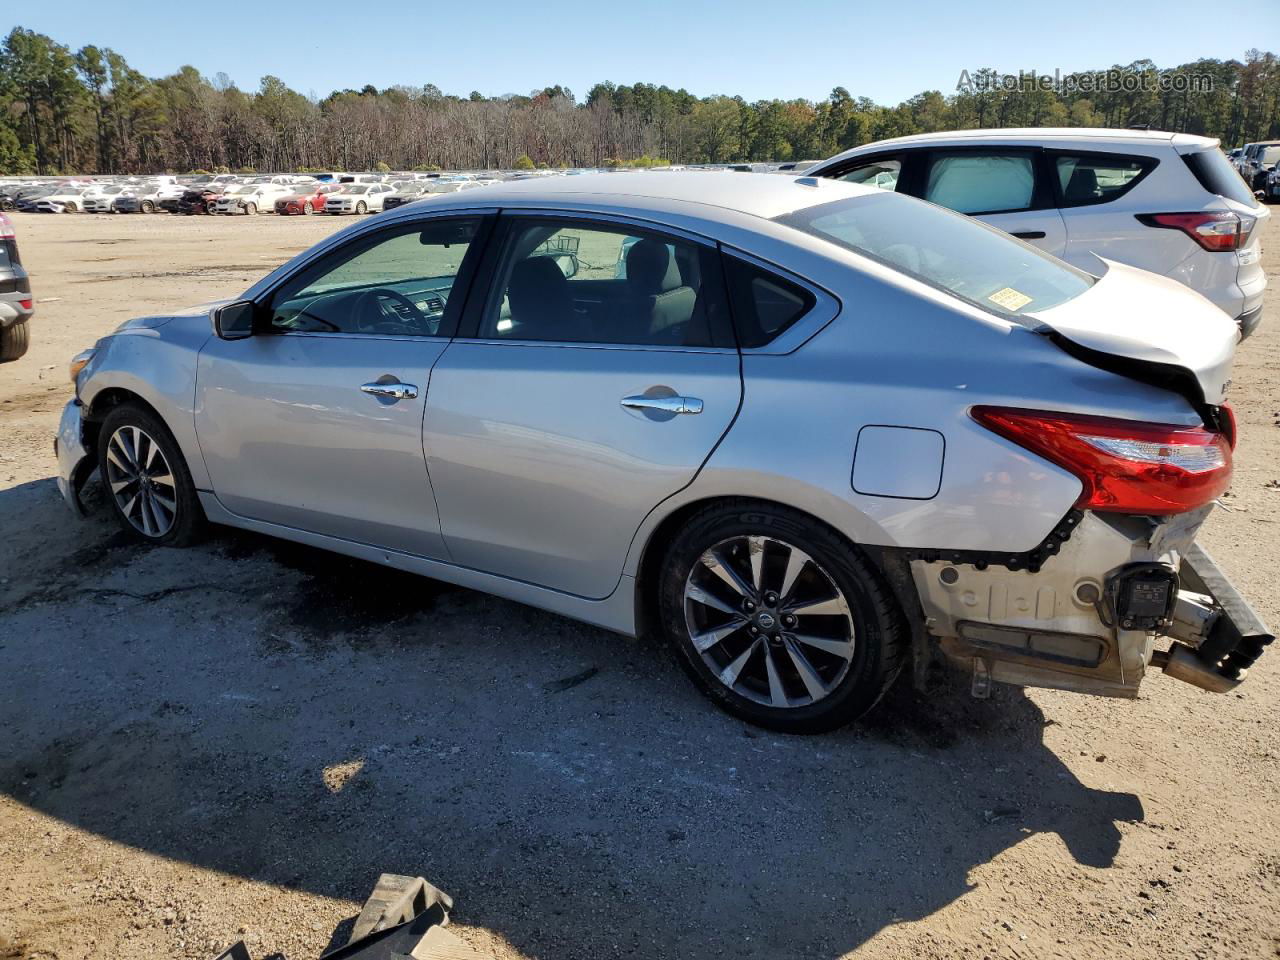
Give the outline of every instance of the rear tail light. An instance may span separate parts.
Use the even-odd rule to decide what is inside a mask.
[[[1076,506],[1083,509],[1140,514],[1168,514],[1188,511],[1210,503],[1228,489],[1232,470],[1232,448],[1227,436],[1198,427],[1158,424],[1073,414],[982,406],[973,408],[972,415],[981,425],[1075,474],[1084,485]]]
[[[18,301],[21,307],[25,310],[31,310],[33,307],[33,300],[31,297],[26,299],[22,299]]]
[[[1219,408],[1219,423],[1231,449],[1235,450],[1238,440],[1238,429],[1236,417],[1233,407],[1228,403],[1224,402]]]
[[[1202,212],[1146,214],[1137,215],[1138,220],[1148,226],[1181,230],[1204,249],[1213,252],[1228,252],[1242,249],[1246,244],[1256,221],[1252,218],[1243,218],[1232,212],[1225,211],[1215,212]]]

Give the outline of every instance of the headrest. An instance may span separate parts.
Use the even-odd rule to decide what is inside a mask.
[[[679,269],[666,244],[654,239],[642,239],[630,247],[626,256],[627,281],[645,294],[652,295],[675,289],[683,285]]]
[[[1077,166],[1071,175],[1064,193],[1065,199],[1076,200],[1092,198],[1098,196],[1098,183],[1095,169],[1091,167]]]
[[[555,316],[566,310],[570,299],[567,280],[561,268],[553,258],[545,256],[534,256],[518,262],[513,269],[508,291],[508,297],[513,314],[523,319],[532,319],[544,316]]]

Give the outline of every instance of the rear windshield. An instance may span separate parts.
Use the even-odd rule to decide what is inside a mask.
[[[1255,200],[1252,192],[1235,169],[1219,149],[1197,151],[1183,155],[1184,161],[1202,187],[1209,192],[1225,198],[1252,205]]]
[[[834,201],[782,216],[776,220],[882,263],[987,310],[1006,315],[1023,314],[1055,307],[1083,293],[1095,282],[1091,276],[980,222],[934,205],[887,193]]]

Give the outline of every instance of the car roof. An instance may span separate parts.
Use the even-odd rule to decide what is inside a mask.
[[[717,219],[714,211],[719,210],[768,219],[838,199],[877,193],[873,188],[824,179],[734,172],[668,172],[649,172],[588,174],[572,177],[550,177],[504,182],[473,191],[442,195],[440,199],[449,198],[448,206],[531,206],[589,202],[614,207],[633,207],[640,210],[661,208],[669,212],[681,208],[704,219]],[[446,205],[433,202],[433,210]]]
[[[969,145],[987,143],[1029,145],[1077,143],[1103,143],[1112,146],[1123,143],[1152,146],[1163,143],[1168,143],[1181,148],[1207,148],[1217,146],[1219,141],[1212,138],[1166,131],[1112,128],[1007,128],[941,131],[883,140],[853,148],[823,162],[823,166],[832,161],[891,148],[943,144]]]

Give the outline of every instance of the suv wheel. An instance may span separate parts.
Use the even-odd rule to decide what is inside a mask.
[[[112,409],[102,423],[98,440],[100,474],[118,520],[128,533],[147,542],[169,546],[185,546],[197,539],[206,521],[187,467],[176,442],[164,424],[148,410],[126,402]]]
[[[29,346],[29,325],[25,321],[0,329],[0,362],[9,362],[14,361],[26,354]]]
[[[874,706],[896,677],[905,658],[907,635],[891,593],[869,561],[832,529],[800,513],[783,507],[739,501],[712,506],[695,515],[670,546],[660,584],[660,613],[666,633],[674,641],[682,663],[707,696],[727,711],[762,726],[793,733],[817,733],[849,723]]]

